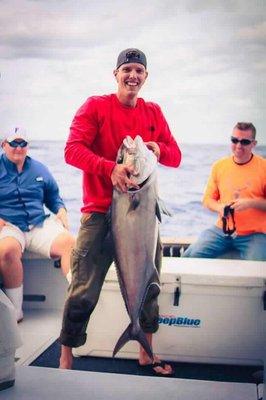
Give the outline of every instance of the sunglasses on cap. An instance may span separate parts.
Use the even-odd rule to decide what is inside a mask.
[[[15,140],[12,141],[7,143],[13,148],[17,148],[18,147],[25,148],[28,144],[28,142],[24,140],[21,141]]]
[[[234,216],[234,209],[231,207],[233,203],[230,204],[225,206],[222,218],[223,230],[224,234],[233,238],[236,236],[236,226]]]
[[[231,141],[233,144],[237,144],[239,143],[244,146],[247,146],[251,144],[254,140],[246,139],[240,139],[240,140],[237,138],[233,136],[231,136]]]

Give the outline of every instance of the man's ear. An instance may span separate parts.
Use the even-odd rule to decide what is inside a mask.
[[[118,69],[115,69],[113,72],[114,77],[116,78],[117,77]]]

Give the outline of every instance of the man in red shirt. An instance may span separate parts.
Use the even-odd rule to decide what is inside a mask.
[[[65,155],[66,162],[82,170],[83,174],[83,202],[81,224],[76,246],[72,256],[72,280],[65,306],[60,341],[62,345],[60,363],[60,368],[72,368],[72,347],[78,347],[84,344],[86,340],[86,328],[91,314],[97,303],[105,276],[113,259],[113,250],[103,245],[109,230],[108,221],[106,214],[111,204],[114,185],[122,192],[126,192],[128,187],[137,186],[128,176],[131,171],[127,165],[115,163],[117,152],[124,138],[128,135],[134,139],[139,134],[146,144],[155,154],[159,162],[167,166],[178,167],[181,160],[181,152],[171,132],[160,108],[157,104],[138,98],[138,93],[148,77],[146,56],[141,50],[131,48],[123,51],[119,54],[114,74],[118,87],[116,94],[90,97],[78,110],[72,122],[69,137],[66,144]],[[145,305],[140,319],[141,325],[150,343],[152,339],[152,334],[158,330],[158,306],[157,299],[153,299]],[[159,374],[168,375],[172,373],[172,368],[155,357],[154,371]],[[152,364],[143,348],[140,348],[139,365]],[[161,246],[158,240],[156,259],[156,266],[160,271],[161,251]]]

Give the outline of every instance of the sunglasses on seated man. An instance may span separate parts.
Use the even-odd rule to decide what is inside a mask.
[[[27,146],[28,144],[28,142],[24,140],[18,141],[19,140],[14,140],[10,142],[7,143],[13,148],[15,148],[19,147],[23,148]]]
[[[242,145],[247,146],[251,144],[254,140],[252,139],[253,140],[247,139],[239,139],[233,136],[231,136],[231,142],[234,144],[240,143]]]

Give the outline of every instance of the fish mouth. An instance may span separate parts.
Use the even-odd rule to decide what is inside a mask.
[[[155,156],[147,147],[143,141],[143,139],[138,135],[133,139],[131,136],[127,135],[123,140],[118,152],[117,159],[117,164],[124,164],[130,167],[130,172],[128,171],[127,177],[133,181],[132,185],[129,184],[127,188],[127,192],[131,193],[135,193],[140,191],[147,183],[150,178],[155,177],[154,171],[156,170],[157,160]],[[139,188],[134,187],[135,183]]]
[[[127,191],[129,193],[135,193],[139,191],[143,188],[150,178],[150,176],[147,178],[142,182],[138,184],[139,188],[137,189],[133,187],[129,187]]]

